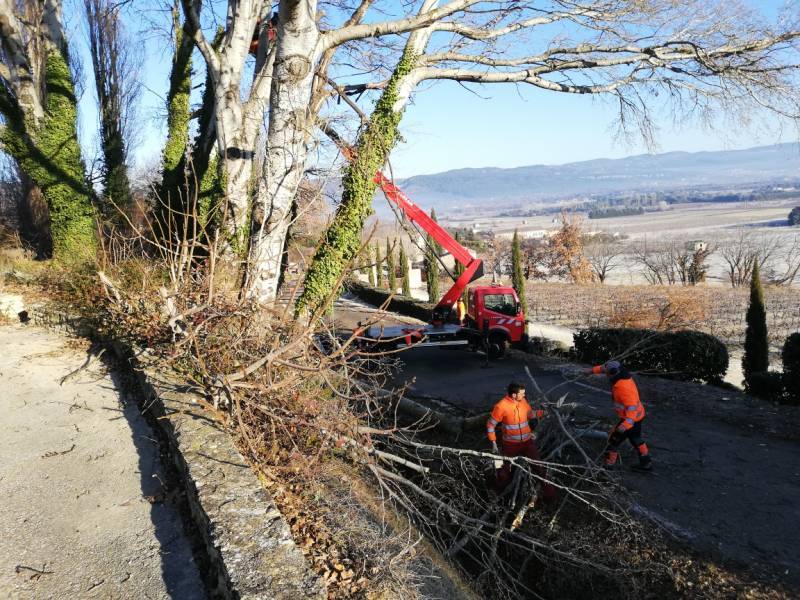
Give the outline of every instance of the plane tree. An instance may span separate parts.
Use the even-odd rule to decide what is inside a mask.
[[[303,294],[298,301],[298,312],[317,309],[335,294],[345,269],[360,248],[360,236],[375,193],[374,172],[385,165],[398,139],[398,127],[405,108],[422,82],[447,80],[466,84],[509,84],[530,86],[547,92],[603,97],[617,103],[617,128],[622,135],[638,135],[650,146],[656,141],[655,113],[670,108],[676,120],[696,118],[711,123],[718,113],[741,122],[749,120],[758,108],[792,119],[798,118],[797,70],[799,29],[796,16],[769,24],[741,5],[714,1],[677,3],[666,0],[609,0],[589,3],[566,0],[548,0],[540,2],[470,2],[462,10],[411,33],[390,77],[370,82],[366,87],[382,88],[380,97],[353,144],[357,151],[343,178],[343,194],[335,217],[307,272]],[[419,16],[436,9],[436,1],[426,0],[420,4]]]
[[[180,3],[185,19],[184,31],[202,54],[208,73],[208,81],[213,93],[213,117],[223,202],[220,224],[222,255],[246,265],[244,283],[248,293],[264,301],[275,298],[295,196],[306,168],[309,141],[313,135],[323,103],[314,102],[315,81],[323,75],[339,47],[385,36],[406,33],[447,17],[475,3],[469,0],[454,0],[424,14],[396,14],[390,17],[381,9],[371,13],[373,2],[366,0],[351,6],[346,2],[330,2],[323,6],[332,13],[326,17],[316,0],[288,0],[280,3],[276,14],[271,16],[270,5],[259,0],[228,0],[225,14],[225,24],[215,42],[211,36],[217,16],[209,10],[209,19],[201,22],[201,1],[193,0]],[[255,31],[258,37],[255,65],[251,69],[249,59]],[[396,11],[391,3],[385,2],[391,13]]]

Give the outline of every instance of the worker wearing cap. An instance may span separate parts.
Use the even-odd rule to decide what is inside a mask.
[[[518,383],[512,382],[507,387],[507,395],[495,405],[487,422],[487,436],[492,445],[492,452],[499,454],[496,432],[498,426],[502,428],[502,454],[508,457],[523,456],[536,461],[542,460],[534,441],[532,421],[543,417],[545,412],[541,409],[534,411],[525,398],[525,387]],[[546,471],[542,466],[529,465],[535,474],[542,478],[542,492],[545,502],[552,503],[555,499],[555,488],[546,481]],[[503,460],[503,465],[496,474],[496,485],[499,490],[505,488],[509,481],[511,473],[511,463]]]
[[[639,464],[632,467],[638,470],[649,471],[652,467],[652,462],[648,448],[642,437],[642,427],[645,416],[645,409],[640,399],[638,389],[630,373],[617,361],[612,360],[603,365],[595,366],[586,373],[595,375],[605,373],[611,385],[612,400],[615,412],[620,419],[610,434],[605,455],[605,465],[610,466],[615,465],[619,457],[618,447],[627,439],[636,450],[639,456]]]

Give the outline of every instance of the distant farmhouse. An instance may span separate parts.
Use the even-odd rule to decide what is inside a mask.
[[[521,239],[544,239],[553,235],[557,230],[550,230],[538,229],[536,230],[517,230],[518,236]],[[512,239],[514,234],[513,230],[496,232],[496,237],[502,239]]]

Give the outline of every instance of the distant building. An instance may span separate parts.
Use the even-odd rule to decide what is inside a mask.
[[[546,230],[518,230],[517,232],[520,239],[543,239],[551,236],[554,232]],[[512,239],[515,231],[505,231],[496,233],[496,237],[503,239]]]
[[[693,252],[704,252],[708,250],[708,243],[702,240],[691,240],[687,242],[686,247],[689,250]]]

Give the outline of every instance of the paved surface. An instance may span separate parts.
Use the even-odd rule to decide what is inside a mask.
[[[87,361],[87,349],[82,344],[41,329],[19,325],[0,326],[0,408],[4,424],[0,447],[0,598],[175,598],[190,600],[206,597],[179,515],[165,498],[157,442],[134,401],[126,397],[99,360],[59,385],[60,380]]]
[[[714,389],[649,377],[638,380],[648,412],[644,433],[656,463],[652,474],[639,474],[625,468],[637,459],[627,443],[622,452],[625,465],[618,473],[644,509],[674,535],[709,556],[770,573],[800,592],[800,569],[797,565],[797,553],[800,546],[800,444],[796,439],[779,439],[746,416],[736,418],[723,390],[718,399],[691,397],[702,390],[707,397]],[[583,406],[580,413],[606,421],[601,427],[610,427],[614,420],[604,376],[585,378],[580,382],[599,388],[594,390],[568,383],[555,367],[541,364],[533,357],[517,354],[493,363],[485,370],[483,355],[456,349],[420,348],[402,353],[403,370],[395,377],[395,384],[412,381],[410,394],[441,399],[474,414],[488,413],[511,379],[527,383],[526,363],[543,390],[561,384],[550,396],[552,400],[569,391],[569,401],[579,401]],[[671,394],[680,396],[677,402],[661,400]],[[704,412],[692,405],[692,401],[705,403]],[[475,444],[484,444],[476,435]]]

